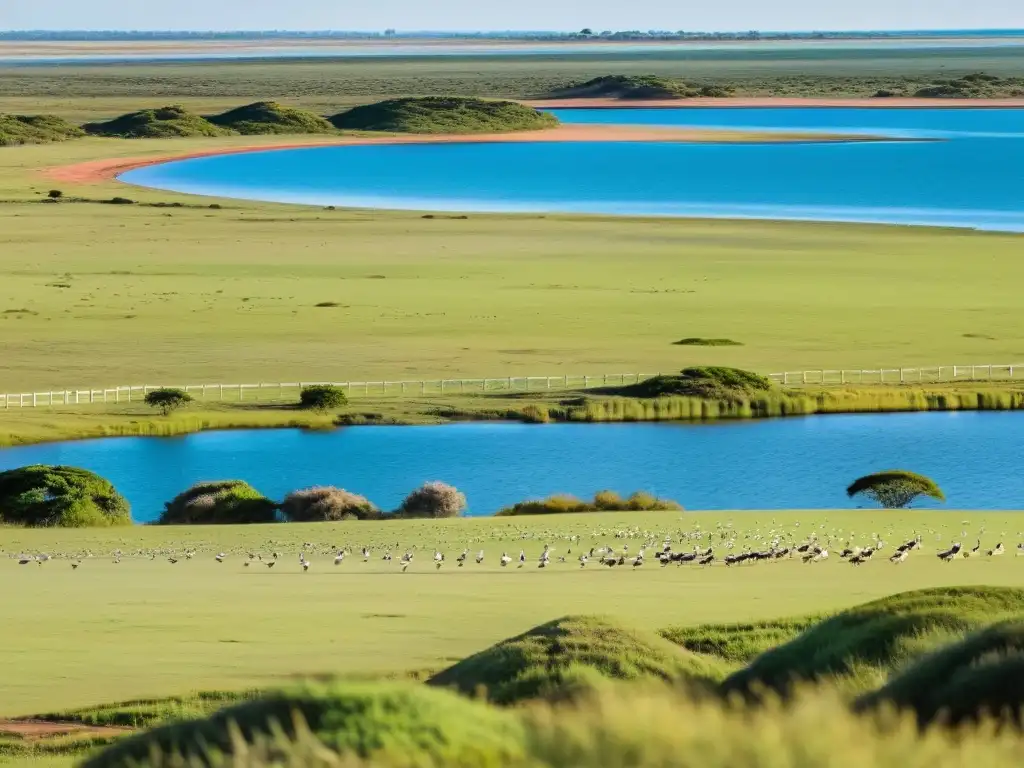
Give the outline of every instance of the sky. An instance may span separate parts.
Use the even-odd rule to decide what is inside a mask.
[[[0,0],[0,29],[229,30],[285,29],[292,30],[416,30],[474,31],[505,30],[656,29],[702,31],[765,30],[811,30],[1024,28],[1024,0],[715,0],[711,2],[668,0],[386,0],[127,0]]]

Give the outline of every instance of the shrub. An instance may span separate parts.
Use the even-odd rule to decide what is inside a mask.
[[[101,527],[131,524],[129,504],[115,489],[109,481],[87,470],[65,466],[32,465],[0,473],[0,523],[40,527]]]
[[[559,121],[553,116],[516,102],[454,97],[423,97],[403,98],[357,107],[329,118],[330,122],[338,129],[418,133],[485,133],[543,129],[556,126]]]
[[[55,200],[63,198],[63,191],[54,189],[49,191],[47,197]]]
[[[193,398],[183,390],[171,388],[163,388],[152,391],[146,394],[144,399],[146,404],[152,407],[158,408],[165,417],[174,411],[186,406],[193,401]]]
[[[723,671],[714,660],[700,658],[660,638],[627,628],[600,617],[566,617],[537,627],[476,654],[433,676],[428,682],[434,686],[452,687],[468,695],[482,689],[491,702],[506,705],[530,699],[572,696],[611,680],[656,680],[674,682],[710,683],[719,680]]]
[[[427,483],[410,493],[402,503],[397,514],[406,518],[446,518],[457,517],[463,514],[467,505],[466,497],[453,486],[436,481]]]
[[[217,126],[179,105],[172,105],[159,108],[142,110],[137,112],[123,115],[110,121],[86,124],[82,127],[86,133],[95,135],[128,138],[161,138],[203,136],[221,136],[230,135],[232,131]]]
[[[879,503],[882,507],[892,509],[909,507],[918,497],[925,496],[941,501],[945,500],[944,493],[934,481],[927,477],[903,470],[892,470],[860,477],[847,488],[847,494],[851,499],[861,494]]]
[[[592,502],[587,502],[570,495],[555,495],[542,500],[529,500],[498,511],[495,516],[519,516],[607,511],[680,511],[684,508],[675,501],[660,499],[648,493],[637,492],[625,499],[615,492],[606,490],[596,493]]]
[[[78,127],[54,115],[10,115],[0,114],[0,147],[55,142],[81,137],[85,133]]]
[[[276,520],[277,504],[261,494],[244,481],[229,480],[200,483],[183,492],[165,505],[165,509],[158,522],[165,525],[200,524],[239,524],[270,523]]]
[[[336,487],[315,487],[289,493],[282,503],[281,508],[285,518],[292,522],[316,522],[350,520],[354,519],[363,520],[380,518],[380,511],[374,504],[364,497]]]
[[[289,689],[221,710],[208,718],[175,723],[125,738],[83,762],[83,768],[148,768],[210,764],[210,754],[236,755],[229,765],[247,765],[245,746],[272,736],[294,737],[304,722],[322,745],[352,762],[330,761],[326,765],[354,765],[361,757],[369,764],[417,766],[449,766],[453,768],[486,768],[521,763],[523,744],[520,724],[513,715],[447,692],[409,684],[354,684],[350,683]],[[308,761],[287,763],[271,762],[275,765],[309,765]]]
[[[303,388],[300,394],[300,408],[322,412],[347,406],[347,397],[343,388],[332,385],[313,385]]]
[[[326,119],[308,110],[287,107],[275,102],[258,102],[233,109],[208,118],[209,122],[224,128],[230,129],[244,135],[295,134],[320,134],[333,132],[334,128]]]
[[[682,396],[706,399],[734,400],[740,397],[766,392],[773,388],[769,380],[757,374],[740,369],[716,366],[684,368],[679,375],[663,375],[613,390],[618,394],[641,398],[652,398],[670,396]]]

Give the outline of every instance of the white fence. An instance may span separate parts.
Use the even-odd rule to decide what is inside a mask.
[[[71,389],[29,393],[0,394],[0,409],[31,407],[70,406],[104,403],[124,404],[142,401],[147,393],[161,388],[170,387],[183,390],[199,401],[227,402],[298,401],[301,390],[308,386],[329,384],[343,388],[350,397],[369,396],[425,396],[482,393],[513,393],[589,389],[599,387],[634,384],[653,377],[658,374],[626,373],[620,374],[578,375],[391,381],[314,382],[180,385],[172,384],[123,386],[100,389]]]
[[[1024,363],[1020,364],[953,365],[945,366],[833,370],[823,369],[769,374],[769,378],[776,383],[791,386],[814,385],[822,386],[873,384],[942,383],[980,381],[1024,381]]]
[[[577,375],[390,381],[315,382],[175,385],[171,384],[124,386],[99,389],[70,389],[28,393],[0,394],[0,409],[97,404],[124,404],[141,401],[148,392],[165,387],[182,389],[200,401],[228,402],[297,401],[303,387],[320,384],[330,384],[344,388],[350,397],[425,396],[485,393],[514,393],[588,389],[639,383],[660,374],[627,373],[619,374]],[[783,386],[940,383],[982,381],[1024,381],[1024,363],[1005,365],[952,365],[946,366],[864,369],[827,369],[774,373],[767,375],[771,380]]]

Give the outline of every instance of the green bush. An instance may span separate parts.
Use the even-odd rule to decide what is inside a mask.
[[[677,99],[689,94],[686,84],[655,75],[605,75],[557,89],[549,95],[553,98],[607,98],[630,99]]]
[[[453,486],[436,481],[427,483],[410,493],[402,503],[399,509],[395,514],[403,518],[448,518],[461,516],[467,507],[466,497]]]
[[[424,97],[404,98],[358,107],[328,118],[337,129],[429,134],[441,133],[452,134],[495,133],[542,129],[556,126],[559,122],[555,117],[516,102],[453,97]]]
[[[644,492],[636,492],[625,499],[615,492],[606,490],[596,493],[592,502],[587,502],[570,495],[555,495],[542,500],[531,500],[518,503],[497,512],[495,516],[521,516],[551,514],[596,512],[601,511],[682,511],[683,507],[674,501],[659,498]]]
[[[847,489],[847,494],[851,499],[861,494],[875,501],[885,508],[892,509],[909,507],[916,499],[925,496],[941,501],[945,500],[944,494],[939,486],[928,477],[903,470],[890,470],[861,477],[853,482]]]
[[[129,504],[107,480],[87,470],[65,466],[32,465],[0,473],[0,523],[40,527],[104,527],[131,524]]]
[[[127,138],[163,138],[230,135],[232,131],[220,127],[178,105],[173,105],[155,109],[148,109],[123,115],[107,122],[88,123],[82,127],[85,132],[94,135]]]
[[[60,118],[52,115],[8,115],[0,114],[0,147],[9,146],[57,142],[84,136],[83,130]]]
[[[523,756],[522,727],[513,715],[452,694],[422,686],[378,683],[310,686],[286,690],[224,709],[208,718],[166,725],[122,740],[85,761],[81,768],[168,768],[172,765],[211,765],[210,755],[244,757],[244,746],[272,736],[294,737],[303,722],[324,747],[352,760],[363,759],[376,765],[430,766],[460,768],[496,768],[518,762]]]
[[[253,524],[274,522],[277,518],[277,504],[261,494],[244,481],[230,480],[200,483],[183,492],[166,504],[158,523],[166,525],[205,524]]]
[[[281,504],[281,509],[286,519],[291,522],[321,522],[330,521],[379,519],[380,511],[374,504],[364,497],[336,487],[314,487],[289,493]]]
[[[272,101],[265,101],[242,106],[208,118],[209,122],[245,135],[294,134],[320,134],[333,132],[334,128],[326,119],[308,110],[287,107]]]
[[[734,400],[740,397],[767,392],[773,388],[771,382],[762,376],[736,368],[711,366],[686,368],[678,375],[661,375],[635,384],[611,390],[626,397],[651,398],[670,396],[682,396],[709,399]]]
[[[302,409],[322,412],[345,407],[348,401],[344,389],[333,385],[312,385],[303,388],[300,394],[300,405]]]
[[[612,680],[685,682],[703,687],[719,680],[724,672],[715,660],[698,657],[660,638],[630,629],[599,617],[567,617],[537,627],[476,654],[435,675],[428,681],[430,685],[454,688],[468,695],[482,690],[491,702],[506,705],[531,699],[572,697]]]
[[[165,417],[174,411],[186,406],[194,400],[185,390],[170,388],[162,388],[147,393],[144,399],[146,404],[160,410]]]

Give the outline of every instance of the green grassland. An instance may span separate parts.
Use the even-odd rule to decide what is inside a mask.
[[[0,683],[0,716],[16,716],[142,697],[183,694],[196,689],[237,689],[278,684],[300,675],[393,673],[439,669],[539,624],[570,614],[606,615],[636,630],[652,631],[711,623],[746,622],[829,612],[907,589],[974,584],[1024,586],[1024,564],[1012,555],[1017,541],[1024,539],[1017,513],[846,512],[804,513],[600,513],[538,519],[487,519],[235,527],[135,528],[113,531],[0,529],[5,588],[0,595],[0,608],[13,630],[0,633],[0,655],[13,660]],[[645,542],[692,534],[678,549],[711,541],[718,549],[734,538],[736,551],[763,545],[771,530],[798,543],[813,533],[838,548],[848,541],[867,546],[875,533],[893,546],[920,533],[926,543],[905,563],[895,566],[882,559],[857,568],[837,559],[805,566],[797,559],[755,565],[659,568],[652,556],[644,568],[605,568],[595,563],[581,570],[575,558],[592,546],[629,546],[632,554]],[[1008,555],[943,563],[932,554],[957,539],[972,547],[976,537],[988,548],[1003,539]],[[456,568],[455,557],[465,548],[486,551],[485,564]],[[539,570],[535,563],[545,542],[568,561]],[[8,556],[42,552],[52,555],[50,563],[21,566]],[[503,550],[516,557],[522,548],[529,558],[524,570],[497,564]],[[248,552],[282,557],[272,570],[259,561],[245,568]],[[416,553],[409,572],[401,573],[396,559],[408,548]],[[435,547],[446,552],[446,564],[439,572],[431,561]],[[334,567],[333,556],[342,547],[351,553],[342,565]],[[298,567],[300,550],[313,562],[309,573]],[[361,547],[372,547],[371,561],[362,563]],[[185,549],[198,550],[194,560],[182,559]],[[229,555],[223,565],[212,558],[220,551]],[[391,563],[380,560],[386,549],[396,557]],[[123,553],[120,564],[112,562],[115,549]],[[81,559],[82,567],[72,570],[70,559]]]
[[[182,103],[191,110],[207,115],[251,101],[273,98],[331,115],[341,107],[406,96],[452,95],[535,99],[574,82],[611,74],[661,76],[706,84],[735,86],[735,95],[869,97],[880,89],[915,90],[934,84],[937,79],[957,77],[981,71],[1002,77],[1024,77],[1024,53],[1019,47],[930,50],[900,49],[830,49],[809,45],[795,50],[740,47],[714,50],[687,49],[545,56],[494,56],[354,58],[273,61],[9,67],[0,68],[0,113],[52,113],[78,121],[110,118],[155,103]]]
[[[1024,356],[1016,288],[1024,274],[1017,236],[933,229],[762,222],[648,220],[546,216],[484,216],[424,219],[413,213],[338,211],[220,201],[224,208],[211,211],[208,200],[141,190],[110,182],[94,186],[56,185],[38,169],[105,157],[132,157],[250,144],[251,136],[221,139],[131,141],[88,139],[69,144],[6,148],[0,157],[0,227],[4,256],[0,269],[0,340],[5,350],[2,388],[11,391],[137,383],[329,380],[673,371],[694,363],[734,365],[766,373],[788,369],[1011,362]],[[38,202],[51,187],[97,200],[126,195],[141,202],[188,203],[186,208]],[[728,337],[743,347],[679,347],[672,343],[689,336]]]

